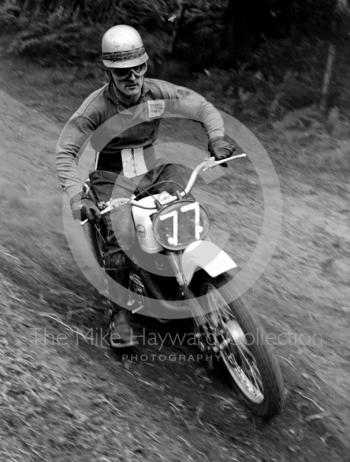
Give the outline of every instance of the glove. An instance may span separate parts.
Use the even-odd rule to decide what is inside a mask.
[[[234,153],[235,149],[235,147],[231,144],[226,141],[223,137],[219,137],[221,138],[215,138],[211,140],[209,140],[208,149],[209,153],[216,159],[214,160],[222,160],[229,157]]]
[[[83,197],[82,199],[80,193],[71,199],[70,203],[73,217],[74,219],[83,221],[83,220],[87,219],[92,222],[99,221],[101,216],[100,210],[92,199]]]

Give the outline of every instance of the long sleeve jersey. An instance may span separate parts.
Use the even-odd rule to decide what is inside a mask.
[[[222,118],[218,110],[202,96],[192,90],[157,79],[145,79],[138,107],[127,109],[118,100],[112,82],[103,86],[88,96],[79,108],[68,121],[59,138],[56,149],[56,161],[57,171],[62,187],[68,194],[70,198],[81,192],[83,182],[78,173],[77,163],[83,147],[89,139],[94,140],[92,144],[98,156],[97,168],[120,172],[129,177],[147,172],[151,163],[152,149],[148,149],[156,140],[160,122],[167,108],[186,118],[199,121],[203,126],[210,140],[224,135],[224,126]],[[130,169],[130,157],[141,156],[142,169],[134,172]]]

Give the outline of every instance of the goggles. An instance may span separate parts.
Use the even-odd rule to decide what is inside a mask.
[[[140,77],[144,75],[146,73],[147,69],[147,63],[143,63],[143,64],[129,68],[118,68],[110,69],[115,78],[119,80],[127,80],[130,76],[132,72],[136,77]]]

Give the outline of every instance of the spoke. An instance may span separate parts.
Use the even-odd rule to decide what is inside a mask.
[[[233,366],[234,367],[239,367],[238,362],[237,364],[237,360],[233,352],[230,352],[228,356],[227,357],[227,358]]]
[[[263,389],[262,381],[260,372],[257,366],[255,359],[254,359],[251,365],[251,367],[255,372],[254,377],[256,378],[257,382],[257,386],[260,391],[264,390]]]
[[[262,392],[263,388],[260,373],[257,367],[256,362],[254,357],[249,350],[249,349],[244,346],[236,344],[242,363],[239,367],[236,360],[236,364],[240,369],[246,378],[250,383],[257,391]]]
[[[255,360],[253,356],[252,361],[248,359],[248,358],[243,351],[243,349],[239,348],[239,351],[241,355],[244,359],[244,361],[248,367],[249,371],[249,378],[252,378],[254,381],[259,390],[260,388],[256,381],[256,374],[257,372],[260,377],[260,374],[256,366]],[[252,363],[254,364],[256,370],[255,372]],[[249,350],[246,350],[247,353],[250,354]]]
[[[250,374],[254,383],[255,388],[260,391],[260,387],[257,381],[257,377],[253,370],[253,368],[251,364],[249,362],[249,367],[251,374]]]
[[[255,402],[261,402],[264,398],[262,381],[261,376],[254,357],[248,347],[236,340],[230,330],[226,325],[227,321],[233,320],[240,326],[231,309],[217,289],[213,285],[209,285],[207,293],[207,299],[209,306],[210,312],[207,317],[208,322],[214,329],[213,333],[206,332],[207,335],[212,335],[218,341],[228,341],[228,343],[221,352],[222,357],[230,374],[243,393],[251,400]],[[219,335],[217,331],[218,328],[223,329],[224,333]],[[238,364],[238,354],[240,359]]]

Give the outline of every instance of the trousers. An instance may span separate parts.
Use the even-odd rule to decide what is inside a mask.
[[[184,189],[184,178],[186,178],[186,170],[183,166],[176,164],[163,164],[144,174],[133,178],[128,178],[119,173],[103,170],[96,170],[90,174],[90,187],[98,202],[105,202],[113,198],[124,198],[129,199],[134,194],[141,198],[149,194],[155,194],[165,190],[172,194]],[[114,211],[113,214],[107,214],[102,216],[103,226],[105,233],[105,241],[103,248],[106,272],[115,280],[120,284],[127,288],[129,271],[131,264],[131,260],[127,255],[133,247],[137,238],[131,213],[131,208],[130,204],[123,204]]]

